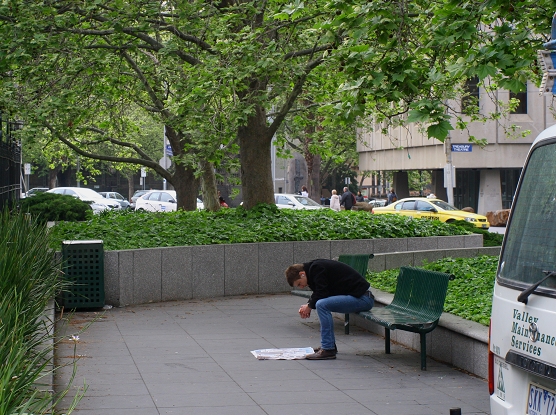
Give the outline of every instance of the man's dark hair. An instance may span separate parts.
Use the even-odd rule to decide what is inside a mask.
[[[303,264],[293,264],[286,269],[285,274],[288,284],[292,287],[293,287],[293,283],[301,278],[299,274],[300,272],[304,271],[304,267]]]

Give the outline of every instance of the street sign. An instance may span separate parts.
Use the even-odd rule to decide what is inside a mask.
[[[159,160],[159,165],[164,168],[167,169],[171,167],[172,163],[171,159],[169,157],[165,156]]]
[[[24,166],[24,174],[26,175],[30,175],[31,173],[31,164],[29,163],[25,163]]]
[[[444,167],[444,187],[447,188],[450,186],[452,187],[456,187],[456,179],[455,168],[456,167],[451,164],[446,164]]]
[[[166,147],[166,155],[169,156],[173,156],[173,152],[172,148],[170,144],[167,144]]]
[[[472,144],[452,144],[451,147],[451,151],[454,152],[472,152]]]
[[[141,177],[143,178],[147,176],[146,168],[142,167],[141,170]]]

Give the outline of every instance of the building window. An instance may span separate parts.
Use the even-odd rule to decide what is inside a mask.
[[[478,107],[479,103],[479,78],[477,76],[467,79],[464,86],[464,95],[461,102],[461,112],[466,113],[470,111],[474,107]]]
[[[527,114],[527,92],[523,92],[515,93],[510,92],[510,99],[514,98],[518,100],[519,100],[519,104],[515,109],[511,111],[511,114]]]
[[[521,172],[521,169],[501,169],[500,172],[501,185],[502,201],[502,209],[510,209],[512,204],[513,199],[517,186]]]
[[[456,169],[456,186],[453,191],[454,202],[454,206],[459,207],[457,208],[472,207],[477,213],[478,205],[480,173],[478,170]]]

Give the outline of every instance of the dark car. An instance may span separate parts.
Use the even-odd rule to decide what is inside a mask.
[[[130,202],[117,192],[99,192],[102,196],[108,199],[112,199],[116,201],[120,204],[122,209],[129,209],[131,204],[130,203]]]

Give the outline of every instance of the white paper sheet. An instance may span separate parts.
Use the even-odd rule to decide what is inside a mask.
[[[257,359],[262,360],[292,360],[305,359],[306,355],[314,353],[314,349],[311,347],[304,348],[293,348],[271,349],[262,349],[250,351]]]

